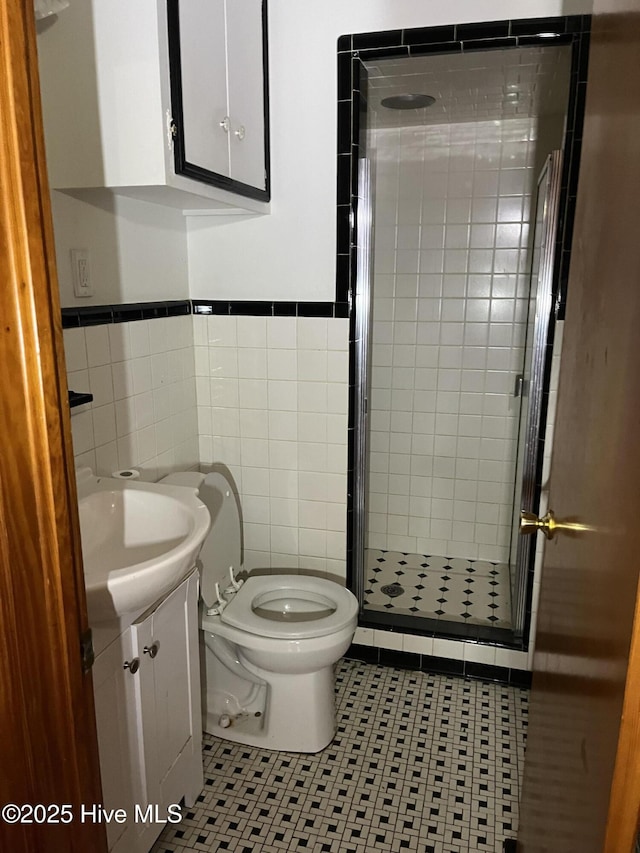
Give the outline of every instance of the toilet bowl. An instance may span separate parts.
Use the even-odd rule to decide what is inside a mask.
[[[335,581],[306,575],[273,574],[249,576],[243,584],[234,578],[240,568],[241,527],[237,501],[227,478],[217,470],[207,475],[187,471],[167,476],[163,481],[196,489],[211,514],[212,525],[201,552],[201,592],[200,609],[203,721],[205,731],[235,742],[277,750],[316,753],[330,743],[336,733],[334,665],[350,646],[356,628],[358,607],[354,595]]]

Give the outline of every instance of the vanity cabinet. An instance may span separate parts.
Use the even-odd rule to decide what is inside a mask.
[[[82,198],[99,189],[186,210],[209,210],[213,213],[268,212],[269,182],[267,91],[266,0],[102,0],[84,0],[71,5],[39,32],[38,44],[47,158],[51,187]]]
[[[186,806],[192,805],[203,787],[202,742],[198,639],[198,575],[194,573],[168,596],[135,622],[97,657],[93,671],[97,724],[104,803],[106,809],[123,808],[128,816],[126,824],[109,823],[106,828],[110,853],[147,853],[163,827],[162,821],[167,819],[167,807],[184,799]],[[152,807],[150,814],[145,814],[148,806]]]

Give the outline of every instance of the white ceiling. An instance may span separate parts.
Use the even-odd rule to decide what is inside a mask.
[[[570,69],[570,48],[566,46],[536,47],[375,60],[365,63],[369,73],[369,109],[374,127],[400,127],[515,118],[546,114],[562,114],[566,110]],[[382,98],[404,93],[430,94],[437,99],[431,107],[414,110],[394,110],[381,107]]]

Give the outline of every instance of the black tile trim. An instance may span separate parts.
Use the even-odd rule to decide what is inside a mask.
[[[402,40],[403,45],[446,43],[456,41],[456,29],[455,25],[444,26],[423,28],[414,28],[403,31]]]
[[[587,15],[481,22],[474,23],[344,35],[338,38],[338,50],[341,55],[349,54],[365,59],[378,57],[407,55],[406,47],[413,53],[415,48],[433,48],[437,53],[437,45],[442,53],[452,50],[491,49],[502,46],[511,47],[527,45],[553,45],[564,42],[566,36],[585,35],[589,31],[591,18]],[[345,85],[340,85],[341,99],[345,99]],[[504,45],[498,43],[507,40]]]
[[[270,316],[281,317],[286,316],[332,318],[349,318],[349,303],[345,301],[331,302],[287,302],[253,301],[189,300],[172,300],[174,301],[135,303],[67,308],[62,309],[62,324],[64,329],[187,315],[192,314],[207,315],[258,316]]]
[[[320,318],[348,317],[348,306],[341,302],[276,302],[266,301],[260,302],[236,301],[198,300],[192,300],[192,307],[193,313],[202,315],[273,316],[322,317]]]
[[[462,641],[482,642],[509,649],[521,651],[525,649],[521,640],[517,638],[512,630],[492,626],[488,624],[472,624],[450,621],[422,616],[410,616],[385,612],[362,610],[359,619],[359,625],[363,627],[400,630],[405,633],[436,637]]]
[[[575,208],[575,200],[584,114],[584,91],[587,78],[591,15],[577,15],[545,18],[499,21],[341,36],[338,40],[338,90],[345,122],[338,130],[341,148],[346,153],[346,118],[348,114],[351,128],[351,170],[344,161],[340,163],[337,196],[338,202],[337,229],[339,239],[336,272],[336,300],[353,306],[357,273],[357,257],[353,245],[348,256],[345,248],[347,236],[344,211],[345,199],[349,197],[353,222],[357,221],[357,186],[353,186],[360,146],[356,124],[351,118],[360,108],[366,98],[366,70],[361,60],[378,56],[395,56],[446,53],[474,50],[567,44],[572,47],[571,82],[564,147],[565,161],[560,208],[561,231],[556,247],[553,298],[558,307],[556,319],[564,319],[570,250]],[[525,620],[523,641],[511,634],[511,639],[492,639],[471,626],[455,629],[452,622],[444,628],[435,621],[438,635],[468,637],[468,628],[475,632],[473,638],[517,648],[527,648],[531,617],[529,606]],[[348,521],[353,524],[353,496],[356,490],[355,473],[352,466],[348,469]],[[347,584],[353,588],[353,537],[347,529]],[[347,111],[344,100],[348,82],[341,77],[349,70],[352,78],[351,111]],[[355,424],[354,387],[349,388],[349,428]],[[534,564],[533,551],[527,581],[527,601],[531,600]],[[350,363],[354,360],[355,315],[351,312]],[[549,387],[550,349],[548,363],[545,367],[545,387]],[[404,625],[403,630],[419,634],[432,628],[412,629]],[[402,618],[408,621],[408,617],[391,617],[398,628]],[[343,58],[349,55],[353,58],[351,67]],[[554,314],[550,330],[550,343],[553,338]],[[540,469],[537,480],[538,498],[540,490]],[[373,621],[373,614],[366,614],[367,622]],[[501,629],[485,628],[490,632]]]
[[[268,302],[260,301],[233,301],[229,303],[229,311],[230,315],[241,316],[268,316],[273,315],[273,304]]]
[[[495,38],[469,39],[462,42],[461,41],[463,52],[503,49],[506,49],[518,47],[518,40],[514,37],[505,37],[503,38]]]
[[[191,314],[191,302],[187,300],[170,300],[149,302],[67,308],[62,308],[62,323],[63,329],[134,321],[187,315]]]
[[[511,21],[506,20],[501,21],[483,22],[457,25],[456,30],[456,39],[460,41],[486,39],[497,39],[509,36],[511,33]]]
[[[108,324],[113,323],[113,306],[108,305],[106,306],[97,306],[89,308],[80,308],[76,309],[62,308],[62,323],[63,329],[75,327]]]
[[[498,666],[480,664],[433,656],[392,650],[357,644],[352,644],[344,655],[345,659],[431,673],[453,675],[476,680],[491,681],[527,689],[531,687],[531,672]]]

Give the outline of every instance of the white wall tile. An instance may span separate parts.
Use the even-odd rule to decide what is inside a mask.
[[[403,529],[409,537],[402,550],[410,550],[410,541],[444,541],[451,555],[503,559],[509,533],[503,510],[512,501],[507,492],[487,497],[483,493],[508,483],[513,474],[516,422],[512,399],[513,381],[522,359],[520,324],[516,335],[513,324],[525,304],[526,291],[517,293],[518,271],[526,261],[526,233],[529,205],[524,203],[525,181],[530,182],[536,148],[528,140],[536,135],[534,119],[520,118],[511,121],[446,127],[411,128],[410,135],[384,129],[373,132],[378,154],[376,205],[375,276],[373,292],[371,428],[370,463],[372,495],[376,477],[386,473],[394,502],[372,516],[369,528],[380,546],[382,530],[398,544]],[[425,514],[400,518],[398,496],[415,494],[416,475],[434,478],[430,537],[420,520]],[[420,154],[429,150],[429,182],[422,181]],[[411,449],[410,468],[414,477],[405,480],[407,440]],[[452,512],[453,484],[458,484],[456,512]],[[412,322],[417,307],[418,324]]]
[[[88,369],[87,353],[84,328],[65,329],[63,333],[67,372],[71,372]]]
[[[73,331],[73,335],[65,335],[65,347],[69,347],[68,366],[82,364],[82,339],[86,339],[86,363],[90,369],[80,372],[68,371],[68,380],[71,386],[78,385],[77,390],[92,390],[94,403],[72,410],[72,427],[76,465],[91,463],[98,473],[106,475],[117,469],[143,464],[143,477],[152,479],[182,467],[191,467],[198,462],[198,446],[195,389],[193,374],[193,326],[190,316],[90,327]],[[169,368],[169,356],[174,356],[172,372]]]

